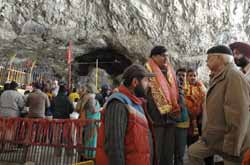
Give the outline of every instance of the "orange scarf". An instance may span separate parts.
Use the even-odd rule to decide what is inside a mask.
[[[175,73],[172,67],[169,63],[164,66],[167,70],[167,74],[165,76],[162,72],[158,65],[151,59],[150,58],[146,64],[146,66],[148,70],[156,75],[156,77],[151,78],[150,85],[152,94],[155,104],[156,104],[158,109],[161,114],[173,113],[177,113],[181,110],[178,104],[178,99],[179,95],[178,92],[178,88],[176,80]]]
[[[200,114],[202,111],[202,106],[204,99],[205,95],[205,91],[202,89],[204,85],[203,86],[202,82],[198,82],[194,85],[190,85],[192,84],[187,83],[185,91],[185,99],[186,105],[189,111],[190,113],[191,111],[192,116],[196,116]]]

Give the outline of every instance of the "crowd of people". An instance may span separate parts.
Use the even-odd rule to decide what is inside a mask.
[[[110,96],[104,106],[101,121],[101,126],[98,133],[98,141],[96,161],[96,165],[116,164],[123,165],[138,164],[171,165],[183,165],[186,146],[188,146],[188,164],[193,165],[214,164],[214,156],[220,155],[225,165],[238,165],[242,164],[246,165],[250,163],[250,153],[249,149],[250,145],[249,131],[250,111],[250,92],[249,75],[250,45],[239,42],[228,45],[218,45],[210,48],[207,52],[207,65],[210,71],[210,80],[207,89],[201,81],[199,81],[197,71],[193,68],[179,68],[175,72],[168,58],[169,55],[167,49],[163,46],[157,46],[152,49],[148,60],[145,66],[134,64],[125,70],[122,79],[122,84],[118,87],[118,91]],[[236,65],[241,68],[239,70]]]
[[[56,81],[51,84],[41,84],[34,82],[32,92],[26,92],[24,96],[16,91],[17,83],[13,82],[6,84],[0,98],[0,116],[5,117],[17,117],[24,116],[32,118],[44,118],[51,115],[56,119],[63,119],[70,118],[70,114],[77,111],[80,119],[91,119],[100,120],[100,125],[97,132],[89,139],[85,143],[87,147],[96,147],[96,152],[85,152],[90,157],[96,157],[96,165],[132,165],[136,164],[155,165],[183,165],[186,150],[188,154],[188,164],[193,165],[214,165],[214,155],[221,157],[225,165],[246,165],[250,163],[250,66],[250,45],[242,42],[236,42],[229,45],[218,45],[207,49],[207,65],[210,71],[210,79],[207,87],[199,80],[197,68],[178,68],[174,70],[168,58],[170,54],[164,46],[156,46],[151,50],[150,55],[145,65],[133,64],[126,69],[123,74],[121,84],[112,91],[108,84],[103,85],[100,93],[97,92],[95,87],[89,84],[75,88],[69,94],[64,84],[60,84]]]
[[[101,93],[97,94],[98,98],[96,99],[96,91],[95,87],[88,84],[83,86],[78,87],[78,89],[74,88],[69,93],[67,89],[65,83],[58,83],[58,81],[44,83],[34,82],[32,84],[32,88],[30,88],[24,92],[22,92],[15,81],[4,83],[4,88],[1,94],[0,99],[0,117],[11,118],[17,117],[36,118],[45,119],[43,118],[60,120],[61,119],[75,119],[78,117],[73,113],[78,113],[83,120],[87,119],[92,120],[100,120],[100,103],[96,100],[98,99],[103,102],[105,102],[106,97],[109,92],[110,88],[105,85],[102,88]],[[97,139],[97,127],[94,122],[93,124],[90,123],[89,125],[84,127],[83,138],[83,143],[85,147],[96,147]],[[95,157],[95,152],[91,150],[84,150],[83,152],[85,157],[90,158]],[[54,152],[56,156],[61,156],[62,152],[62,148],[56,148]],[[68,153],[71,154],[70,150]],[[74,136],[72,133],[72,137]]]

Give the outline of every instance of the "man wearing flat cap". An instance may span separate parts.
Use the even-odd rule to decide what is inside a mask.
[[[214,74],[209,83],[209,88],[207,93],[206,100],[207,122],[202,135],[199,141],[189,147],[189,165],[201,165],[203,158],[216,154],[217,154],[223,157],[225,165],[240,165],[242,160],[243,155],[250,145],[250,114],[249,110],[250,104],[250,90],[249,85],[244,76],[236,67],[233,63],[233,54],[230,48],[223,45],[219,45],[209,49],[207,52],[207,65],[210,70]]]
[[[152,136],[146,116],[143,107],[144,102],[142,98],[145,96],[145,91],[148,86],[149,81],[149,77],[155,76],[150,73],[141,65],[133,64],[125,70],[122,77],[123,81],[122,85],[118,87],[118,91],[111,95],[105,104],[102,112],[101,121],[101,126],[98,132],[98,139],[96,161],[96,165],[153,165],[154,164],[153,143]]]
[[[245,77],[250,84],[250,45],[246,43],[242,42],[235,42],[229,45],[233,53],[235,64],[240,67],[242,72],[244,73]]]
[[[181,107],[179,104],[179,93],[177,81],[174,69],[173,68],[169,61],[167,49],[163,46],[156,46],[151,50],[150,57],[146,64],[146,68],[156,76],[150,79],[150,87],[147,93],[148,108],[148,112],[154,129],[155,139],[156,141],[157,157],[159,161],[159,165],[173,165],[173,161],[175,148],[175,140],[176,122],[180,115]],[[184,157],[180,154],[178,154],[179,159],[178,161],[182,162],[182,157]]]

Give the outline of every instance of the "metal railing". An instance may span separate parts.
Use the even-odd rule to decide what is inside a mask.
[[[21,118],[0,118],[0,161],[9,162],[19,163],[32,162],[36,164],[47,165],[66,165],[80,162],[87,159],[88,160],[95,159],[95,151],[96,147],[97,133],[98,125],[99,121],[93,120],[85,120],[85,121],[77,119],[71,120],[72,119],[60,120],[39,119]]]

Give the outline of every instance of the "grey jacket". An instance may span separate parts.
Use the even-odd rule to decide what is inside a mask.
[[[24,96],[22,94],[15,90],[6,90],[8,91],[4,91],[0,97],[0,116],[7,117],[19,117],[20,115],[20,113],[24,107],[25,103]]]

